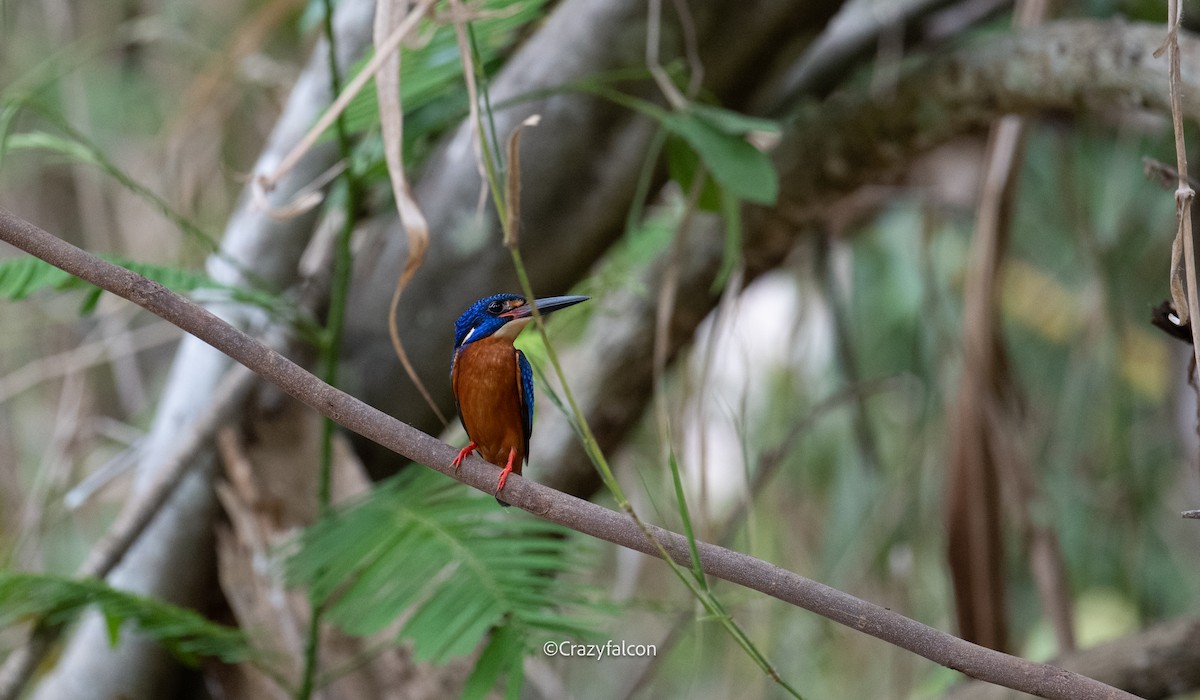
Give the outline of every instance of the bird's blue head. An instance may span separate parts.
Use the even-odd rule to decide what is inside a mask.
[[[514,339],[532,318],[533,310],[524,297],[513,294],[501,293],[478,300],[459,317],[455,325],[455,350],[475,341],[495,335]],[[544,315],[586,300],[587,296],[559,296],[536,299],[535,303],[538,311]]]

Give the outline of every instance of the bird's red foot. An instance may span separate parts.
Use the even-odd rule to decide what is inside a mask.
[[[468,444],[468,445],[461,449],[452,463],[452,465],[456,471],[461,467],[462,462],[477,448],[477,444],[473,441]]]
[[[510,450],[509,458],[506,465],[500,474],[497,489],[497,494],[504,488],[507,478],[513,471],[514,462],[516,455],[515,450]]]

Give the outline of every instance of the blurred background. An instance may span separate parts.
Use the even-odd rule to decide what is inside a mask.
[[[593,301],[557,316],[548,331],[621,484],[642,518],[679,532],[684,524],[671,466],[677,467],[697,538],[722,543],[934,626],[1042,661],[1195,616],[1198,527],[1178,514],[1200,506],[1191,348],[1150,325],[1151,310],[1166,298],[1175,215],[1171,190],[1144,173],[1144,159],[1175,163],[1170,117],[1158,102],[1119,101],[1082,85],[1022,101],[1027,115],[1001,195],[998,245],[979,250],[990,123],[1017,101],[982,90],[969,118],[938,112],[947,67],[1003,61],[1015,8],[1002,0],[711,3],[490,0],[472,4],[475,70],[492,98],[484,107],[499,143],[530,112],[544,118],[523,136],[521,248],[537,294],[588,293]],[[298,80],[316,80],[329,98],[323,3],[302,0],[0,2],[0,205],[85,249],[199,281],[185,286],[196,299],[235,309],[219,282],[270,296],[242,325],[292,329],[291,354],[318,368],[326,356],[312,329],[327,324],[332,253],[339,230],[349,230],[353,264],[337,384],[455,446],[467,440],[454,418],[448,378],[453,321],[473,298],[519,289],[492,205],[484,206],[451,7],[440,5],[403,49],[404,163],[430,224],[430,254],[400,302],[398,325],[418,375],[450,421],[443,423],[407,379],[387,337],[388,301],[409,247],[395,214],[373,84],[349,107],[342,144],[331,129],[308,156],[313,174],[345,164],[315,210],[272,218],[253,207],[247,184],[287,150],[275,134]],[[17,278],[15,249],[0,253],[0,385],[0,566],[69,577],[149,473],[162,443],[201,411],[221,373],[179,350],[182,332],[112,296]],[[527,648],[520,697],[781,697],[786,696],[659,561],[576,535],[583,558],[562,576],[605,610],[591,625],[600,638],[658,646],[655,659],[553,659]],[[200,461],[193,534],[154,529],[177,557],[208,551],[183,568],[200,590],[175,601],[257,638],[235,590],[275,571],[232,574],[238,562],[273,554],[315,518],[319,421],[259,387],[229,433],[237,447]],[[776,600],[712,580],[712,590],[778,672],[807,698],[933,698],[960,691],[960,674]],[[132,697],[298,697],[301,644],[274,640],[298,661],[258,687],[214,659],[184,672],[173,662],[71,660],[112,653],[101,634],[37,674],[49,686],[98,663]],[[614,506],[576,440],[541,338],[528,332],[519,343],[539,370],[538,414],[527,477]],[[663,73],[679,98],[766,120],[715,131],[742,143],[766,135],[771,161],[742,153],[734,168],[646,105],[682,114],[651,68]],[[383,692],[317,685],[326,698],[457,696],[476,656],[430,659],[391,659],[411,671]],[[1122,21],[1163,23],[1165,4],[1133,0],[1051,2],[1041,17],[1064,32],[1124,31]],[[213,500],[213,484],[245,494],[228,467],[236,455],[269,461],[272,429],[289,433],[295,460],[251,473],[304,483],[257,487],[270,497]],[[339,444],[333,479],[352,493],[404,469],[402,460],[350,440]],[[343,82],[369,55],[371,2],[336,3]],[[124,562],[122,581],[160,581],[155,564]],[[899,136],[870,118],[893,109],[916,133]],[[394,630],[352,655],[362,665],[386,652]],[[205,385],[188,405],[162,399],[187,381]],[[22,625],[0,629],[0,655],[22,644]],[[995,270],[994,288],[971,287],[981,269]],[[258,518],[262,542],[247,536],[242,517]],[[307,129],[329,100],[295,117]],[[1146,45],[1145,71],[1166,72]],[[246,218],[266,221],[246,244]]]

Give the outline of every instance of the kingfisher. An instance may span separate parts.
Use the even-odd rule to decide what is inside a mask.
[[[533,380],[531,366],[522,352],[513,345],[514,340],[532,319],[533,308],[521,295],[501,293],[478,300],[459,317],[455,325],[455,343],[451,369],[452,386],[460,419],[470,441],[458,454],[451,464],[457,470],[468,455],[476,451],[487,461],[503,468],[499,477],[496,494],[503,489],[510,473],[520,474],[527,457],[534,413]],[[555,296],[535,300],[537,310],[543,315],[588,300],[587,296]],[[497,502],[509,506],[497,494]]]

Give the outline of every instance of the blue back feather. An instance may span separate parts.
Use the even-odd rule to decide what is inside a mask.
[[[532,430],[534,411],[534,385],[532,369],[523,352],[517,349],[516,354],[520,373],[521,401],[523,410],[522,419],[525,441],[525,448],[524,452],[527,460],[529,451],[529,442]]]

